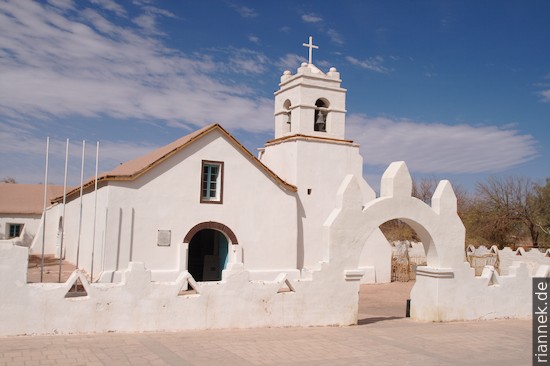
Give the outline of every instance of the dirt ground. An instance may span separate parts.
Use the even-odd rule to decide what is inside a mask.
[[[415,281],[407,282],[395,282],[384,284],[361,285],[359,296],[359,305],[358,324],[367,324],[376,321],[404,318],[406,314],[406,309],[407,299],[409,299],[411,290],[415,283]]]
[[[42,280],[41,282],[42,263],[41,256],[35,255],[29,256],[27,279],[27,283],[50,282],[65,282],[69,277],[76,267],[72,264],[65,261],[62,262],[61,273],[61,281],[59,281],[59,259],[55,258],[52,255],[44,256],[44,269],[42,275]]]

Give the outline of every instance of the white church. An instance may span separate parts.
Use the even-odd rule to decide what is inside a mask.
[[[294,75],[289,71],[284,71],[275,99],[275,134],[256,158],[218,124],[207,126],[137,159],[125,163],[99,176],[97,194],[92,180],[86,183],[81,201],[79,187],[68,193],[63,226],[61,196],[47,213],[46,252],[59,254],[61,230],[64,226],[63,250],[65,259],[99,278],[100,283],[116,281],[131,261],[141,261],[152,271],[153,281],[172,280],[183,270],[188,270],[197,281],[217,281],[222,279],[224,269],[241,264],[251,275],[252,279],[273,279],[281,272],[287,272],[291,278],[299,278],[302,271],[317,270],[328,258],[328,245],[322,241],[322,225],[336,205],[336,191],[347,175],[355,175],[361,187],[361,201],[366,203],[376,196],[363,177],[363,163],[358,144],[345,138],[346,116],[346,90],[341,87],[340,74],[333,67],[326,74],[310,63],[303,63]],[[365,270],[364,283],[390,282],[391,247],[378,229],[367,241],[360,265]],[[36,238],[33,250],[41,251],[41,235]],[[82,221],[79,213],[82,204]]]
[[[550,277],[550,257],[539,258],[536,266],[526,262],[527,255],[515,256],[501,273],[488,264],[478,276],[465,258],[465,228],[457,212],[457,201],[450,182],[443,180],[438,185],[429,205],[412,196],[412,180],[405,162],[393,162],[382,176],[378,198],[364,179],[358,145],[345,137],[346,90],[341,87],[340,75],[334,67],[325,74],[310,62],[312,43],[310,37],[310,58],[293,73],[285,71],[275,95],[275,132],[256,158],[218,124],[209,125],[135,160],[130,161],[53,200],[30,247],[14,238],[0,241],[0,335],[126,331],[144,331],[291,326],[350,325],[358,323],[359,284],[391,281],[391,247],[379,228],[382,223],[398,218],[412,227],[420,238],[426,254],[427,265],[416,268],[416,281],[410,295],[411,319],[429,321],[448,321],[532,316],[532,277]],[[59,255],[78,266],[65,283],[27,283],[28,254],[42,252]]]

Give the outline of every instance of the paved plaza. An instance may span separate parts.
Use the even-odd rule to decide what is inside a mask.
[[[531,320],[502,320],[467,322],[437,323],[417,322],[404,318],[406,299],[414,282],[379,285],[362,285],[360,298],[359,325],[346,327],[281,328],[144,333],[112,333],[102,334],[0,337],[0,365],[251,365],[473,365],[493,365],[498,366],[531,364]]]

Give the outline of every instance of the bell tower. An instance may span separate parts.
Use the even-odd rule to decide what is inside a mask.
[[[260,161],[286,181],[297,187],[297,268],[302,270],[305,277],[309,271],[321,268],[321,263],[329,260],[329,250],[324,236],[323,225],[338,203],[337,192],[343,181],[350,175],[355,176],[361,188],[359,199],[364,205],[375,198],[375,193],[363,177],[363,160],[359,152],[359,145],[345,138],[346,89],[342,88],[339,72],[333,67],[325,74],[312,63],[312,50],[319,47],[314,45],[310,36],[309,43],[302,44],[309,49],[309,62],[303,62],[294,75],[289,71],[285,71],[281,77],[279,87],[275,94],[275,139],[266,142],[259,155]],[[379,229],[372,237],[372,246],[377,252],[386,250],[390,247]],[[372,269],[370,278],[374,278],[374,269]]]
[[[288,70],[283,73],[279,86],[279,90],[275,92],[275,139],[293,135],[301,135],[339,139],[344,139],[345,131],[345,103],[346,89],[342,88],[339,72],[333,66],[326,75],[313,64],[303,62],[294,75]]]

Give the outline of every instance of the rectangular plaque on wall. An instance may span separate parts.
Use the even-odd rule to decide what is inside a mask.
[[[157,245],[160,246],[170,246],[171,244],[171,230],[158,230],[158,234]]]

